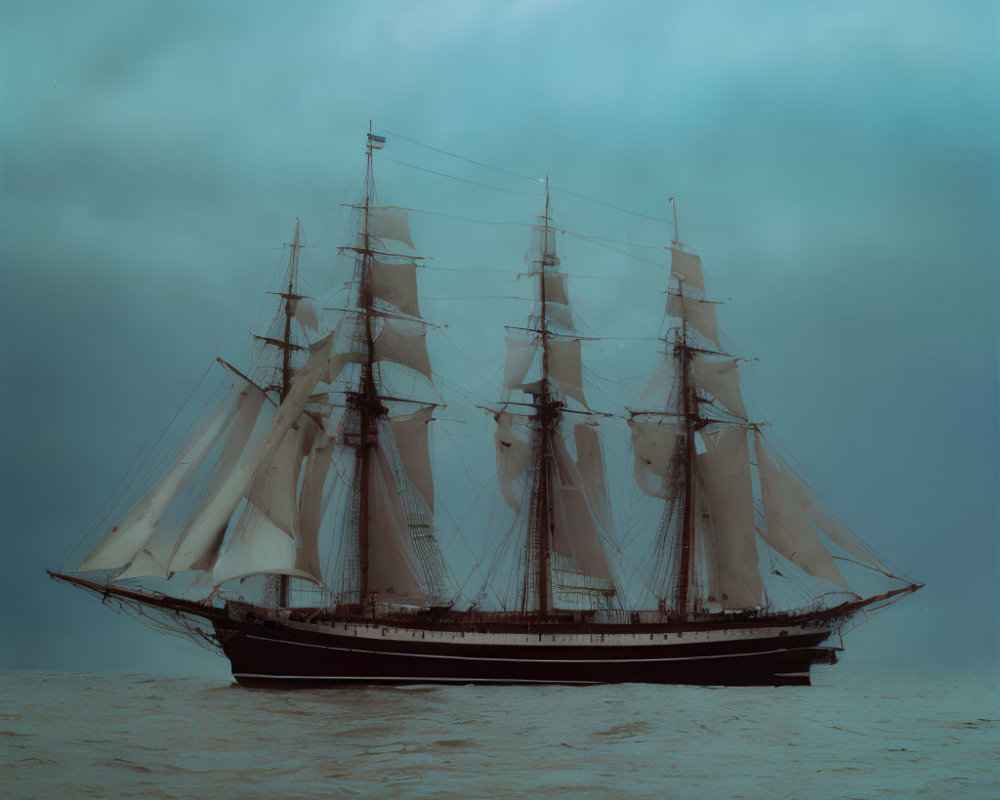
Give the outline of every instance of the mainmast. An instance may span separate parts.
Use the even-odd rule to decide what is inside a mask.
[[[536,415],[535,420],[540,458],[537,489],[534,497],[535,553],[538,608],[538,613],[543,616],[548,614],[552,609],[551,564],[551,546],[553,535],[552,478],[552,439],[559,420],[561,403],[553,398],[549,378],[549,338],[546,287],[547,268],[556,264],[550,250],[549,237],[554,235],[551,229],[549,211],[550,196],[548,174],[545,183],[545,211],[543,217],[542,248],[539,272],[541,312],[540,316],[541,354],[541,378],[535,400]]]
[[[688,326],[686,318],[682,317],[680,342],[675,345],[675,353],[678,357],[683,407],[683,424],[684,428],[683,449],[684,478],[681,535],[679,544],[678,577],[676,584],[675,606],[678,612],[687,614],[693,562],[693,544],[695,509],[695,459],[696,453],[694,436],[701,423],[698,413],[698,398],[690,375],[691,369],[692,351],[688,344]],[[671,196],[670,201],[674,217],[674,236],[671,243],[676,247],[680,247],[675,201]],[[678,291],[683,293],[684,283],[679,280]]]
[[[373,258],[371,223],[371,212],[374,189],[373,170],[373,137],[370,123],[366,149],[367,167],[366,171],[358,299],[358,304],[363,313],[363,335],[364,357],[361,364],[361,377],[359,391],[349,396],[349,403],[357,409],[359,417],[359,440],[356,452],[356,473],[359,477],[358,542],[359,604],[363,613],[369,603],[369,533],[370,521],[369,508],[371,465],[374,450],[378,441],[378,419],[386,413],[386,408],[381,404],[374,376],[375,351],[372,326],[373,300],[372,284]]]

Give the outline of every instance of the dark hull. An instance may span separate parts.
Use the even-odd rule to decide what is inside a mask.
[[[408,631],[409,640],[400,637],[396,628],[384,639],[289,627],[280,623],[270,626],[216,623],[216,630],[237,681],[242,685],[274,687],[309,687],[359,683],[562,684],[641,683],[715,685],[808,685],[811,665],[834,661],[833,648],[821,646],[831,633],[825,628],[726,642],[722,631],[716,631],[717,639],[685,643],[674,634],[672,644],[641,643],[624,646],[573,644],[573,636],[561,636],[562,644],[546,645],[543,634],[535,644],[491,644],[469,641],[459,632],[452,632],[453,642],[425,641],[418,631]],[[580,640],[591,639],[591,634],[580,634]]]
[[[738,685],[809,685],[812,664],[835,663],[838,648],[825,643],[841,624],[865,608],[880,607],[922,587],[919,583],[824,610],[770,615],[749,614],[722,620],[696,619],[678,623],[576,624],[550,620],[510,624],[497,614],[494,619],[454,612],[452,621],[375,622],[348,617],[339,622],[317,623],[281,619],[272,611],[238,603],[222,609],[207,604],[101,584],[80,577],[50,572],[51,577],[91,591],[124,607],[158,609],[177,623],[178,631],[221,646],[239,683],[250,686],[297,687],[363,683],[584,684],[639,682],[665,684]],[[326,609],[297,609],[298,620],[311,620]],[[214,635],[203,629],[206,621],[214,627]]]

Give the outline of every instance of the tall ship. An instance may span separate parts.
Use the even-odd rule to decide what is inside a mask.
[[[742,358],[726,351],[698,257],[679,241],[675,221],[663,283],[667,308],[659,334],[660,365],[623,407],[594,410],[585,391],[584,356],[593,337],[581,335],[551,213],[548,178],[521,275],[533,292],[532,310],[495,334],[506,337],[501,389],[476,405],[489,419],[495,451],[493,488],[512,523],[502,541],[486,541],[481,592],[468,599],[468,576],[454,576],[438,539],[431,451],[432,425],[445,406],[427,348],[427,334],[445,321],[425,318],[418,277],[423,260],[414,247],[406,209],[379,204],[374,181],[375,155],[386,139],[368,132],[363,197],[350,208],[355,223],[339,250],[354,266],[334,305],[323,309],[299,290],[299,256],[305,242],[297,220],[272,324],[254,337],[254,367],[219,361],[220,387],[172,449],[67,565],[49,575],[225,654],[240,685],[308,686],[353,683],[671,683],[725,685],[809,684],[812,665],[835,663],[844,630],[869,613],[921,588],[838,523],[746,407],[739,376]],[[653,510],[625,531],[628,512],[613,486]],[[606,461],[609,436],[629,447],[628,468]],[[846,571],[879,581],[878,591],[854,589]],[[624,574],[640,575],[642,601],[626,590]]]

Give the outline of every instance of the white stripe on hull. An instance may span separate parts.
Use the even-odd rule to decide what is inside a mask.
[[[527,658],[523,659],[482,656],[468,656],[440,654],[409,653],[333,646],[276,639],[248,634],[247,638],[280,644],[356,653],[375,656],[389,656],[483,662],[536,663],[579,664],[612,663],[658,663],[680,661],[695,661],[715,659],[756,657],[813,648],[807,646],[725,654],[711,654],[691,656],[675,656],[659,658],[589,659],[561,658],[557,659]]]

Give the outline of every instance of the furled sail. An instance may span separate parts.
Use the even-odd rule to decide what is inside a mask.
[[[696,467],[704,489],[712,533],[714,537],[713,548],[716,561],[718,585],[710,587],[711,593],[724,608],[735,609],[756,607],[761,603],[762,590],[753,514],[753,492],[746,429],[733,426],[724,428],[715,435],[704,438],[705,452],[696,455]]]
[[[767,453],[761,435],[755,434],[755,441],[762,496],[766,521],[765,529],[761,533],[766,542],[779,553],[811,575],[831,582],[845,589],[848,585],[829,552],[812,528],[805,510],[792,486],[794,478],[777,466]]]

